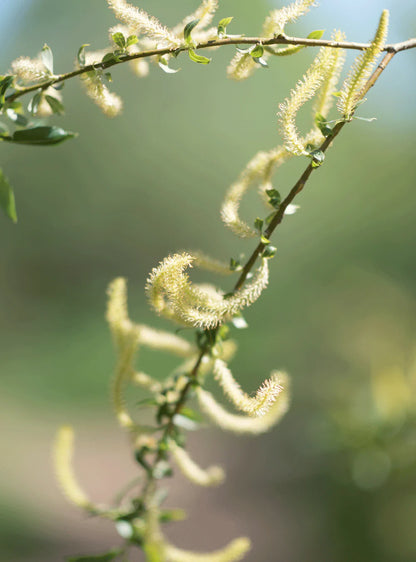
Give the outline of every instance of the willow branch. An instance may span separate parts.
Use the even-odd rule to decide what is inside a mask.
[[[199,43],[194,47],[185,45],[176,49],[172,48],[153,49],[132,54],[125,54],[119,55],[117,60],[96,63],[84,66],[80,68],[64,74],[52,76],[49,80],[44,81],[25,88],[21,88],[6,97],[6,102],[11,102],[22,96],[40,89],[44,90],[51,86],[61,83],[76,77],[98,69],[105,70],[118,65],[135,60],[170,55],[177,55],[183,52],[189,51],[190,48],[201,49],[206,49],[230,45],[240,45],[244,44],[251,45],[261,44],[265,46],[282,45],[301,45],[307,47],[326,47],[356,50],[365,50],[371,45],[367,43],[345,42],[339,42],[328,40],[291,37],[284,35],[280,35],[272,38],[252,37],[231,37]],[[411,49],[416,47],[416,37],[400,43],[388,45],[383,49],[386,52],[395,54],[398,52]]]
[[[283,220],[287,208],[293,201],[298,194],[303,190],[313,171],[317,169],[312,162],[310,163],[279,207],[264,234],[265,238],[269,239],[275,230]],[[398,52],[407,48],[405,47],[397,50],[392,48],[387,52],[380,63],[367,82],[360,94],[360,99],[363,99],[366,94],[375,84],[384,70]],[[267,245],[260,241],[245,265],[235,286],[234,291],[238,290],[243,286],[248,274],[251,270],[260,254],[261,254]],[[326,152],[348,121],[344,120],[337,123],[334,128],[331,135],[325,139],[319,149],[322,153]],[[407,42],[398,45],[405,46]],[[415,47],[416,41],[413,41]]]

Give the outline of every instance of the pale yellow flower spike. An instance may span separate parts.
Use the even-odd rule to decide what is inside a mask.
[[[196,251],[192,253],[194,260],[194,265],[202,269],[223,275],[229,275],[235,273],[235,271],[231,270],[229,264],[226,263],[211,257],[199,251]]]
[[[212,21],[216,11],[218,8],[218,0],[203,0],[200,6],[193,13],[186,17],[177,25],[172,29],[172,33],[179,37],[183,38],[183,31],[185,26],[192,21],[199,19],[200,20],[195,30],[201,30],[207,27]]]
[[[337,48],[333,50],[333,56],[327,68],[325,79],[315,101],[313,109],[314,115],[320,114],[326,118],[334,102],[335,98],[333,94],[336,92],[338,83],[346,57],[346,50]],[[331,36],[332,41],[340,42],[345,40],[345,34],[337,29]]]
[[[297,0],[293,4],[271,12],[267,17],[263,25],[262,36],[267,38],[284,33],[285,24],[293,22],[301,16],[307,13],[315,4],[315,0]],[[238,81],[244,80],[251,76],[259,65],[253,59],[249,53],[243,53],[237,52],[231,61],[227,69],[227,73],[228,77]],[[262,57],[266,62],[270,55],[266,50]],[[292,50],[292,47],[287,48]]]
[[[257,64],[249,53],[236,52],[233,58],[230,62],[227,68],[227,75],[228,77],[237,81],[241,81],[247,79],[253,73],[256,68]]]
[[[217,359],[214,364],[213,369],[215,380],[217,380],[226,395],[238,410],[248,413],[251,416],[263,416],[272,406],[283,389],[279,382],[278,376],[272,375],[270,379],[265,380],[256,393],[255,397],[248,396],[241,388],[224,361]]]
[[[90,511],[95,509],[93,505],[88,498],[77,482],[74,474],[72,465],[73,449],[74,433],[72,427],[68,426],[63,426],[58,430],[53,452],[54,466],[57,479],[65,495],[69,501],[77,506]]]
[[[146,290],[150,303],[157,313],[185,325],[204,328],[212,328],[236,315],[240,310],[250,305],[257,300],[268,282],[268,267],[267,260],[263,258],[262,263],[251,282],[228,298],[224,298],[218,293],[191,284],[185,271],[187,267],[191,266],[194,259],[192,255],[185,253],[169,256],[162,261],[158,267],[153,269],[148,279]]]
[[[333,60],[336,54],[334,49],[324,47],[320,51],[310,67],[307,71],[303,79],[298,82],[290,97],[286,99],[284,103],[279,106],[280,109],[279,116],[281,132],[285,140],[285,146],[288,151],[296,155],[309,155],[305,148],[304,140],[300,137],[295,122],[296,116],[302,105],[314,97],[328,75],[333,64]]]
[[[376,33],[370,47],[357,57],[352,69],[343,86],[338,104],[338,109],[346,119],[350,119],[356,108],[360,93],[371,73],[375,65],[376,61],[384,46],[387,36],[389,20],[389,10],[383,10]]]
[[[277,10],[272,11],[265,21],[263,28],[263,33],[265,37],[283,34],[285,26],[289,23],[292,23],[305,14],[316,4],[316,0],[296,0],[294,3]]]
[[[258,232],[251,227],[239,217],[239,209],[242,198],[250,187],[256,181],[263,181],[268,180],[276,167],[282,164],[292,156],[284,147],[278,147],[268,152],[262,151],[256,154],[248,164],[241,174],[237,182],[231,185],[227,192],[221,207],[221,217],[226,226],[235,234],[241,238],[254,237],[258,236]]]
[[[166,552],[166,562],[237,562],[243,559],[251,547],[251,543],[249,539],[245,537],[241,537],[232,541],[223,549],[209,553],[201,553],[183,550],[169,544],[166,545],[165,554]]]
[[[128,26],[131,31],[138,35],[144,35],[155,40],[159,43],[168,45],[174,47],[178,47],[180,42],[169,29],[161,24],[155,17],[151,16],[144,11],[137,8],[129,4],[124,0],[108,0],[108,5],[114,12],[116,17],[122,22]]]
[[[126,384],[130,381],[133,371],[133,361],[137,348],[137,338],[134,333],[128,333],[125,338],[119,350],[119,354],[118,363],[115,376],[113,382],[111,395],[115,413],[120,426],[128,430],[134,430],[139,429],[137,425],[132,419],[127,409],[126,403],[124,399],[123,394]]]
[[[117,94],[110,92],[106,85],[101,82],[101,77],[89,76],[84,75],[83,80],[82,79],[87,94],[102,111],[106,116],[112,118],[117,116],[121,113],[123,106],[122,99]]]
[[[172,454],[175,461],[182,474],[192,482],[197,485],[206,487],[215,486],[222,484],[225,478],[225,474],[222,468],[218,466],[212,466],[204,470],[197,465],[191,458],[186,450],[178,446],[173,440],[169,440],[169,449]]]
[[[17,75],[17,78],[25,82],[34,82],[38,81],[47,76],[47,71],[43,63],[39,58],[33,59],[26,57],[22,56],[15,60],[11,64],[13,74]]]
[[[266,414],[260,417],[254,417],[232,414],[227,411],[216,401],[211,393],[201,388],[196,389],[197,398],[201,409],[204,413],[212,422],[225,431],[231,431],[238,434],[260,434],[266,432],[274,425],[279,422],[288,409],[289,402],[288,383],[288,378],[286,374],[281,372],[275,372],[271,375],[275,377],[282,389],[274,403]]]

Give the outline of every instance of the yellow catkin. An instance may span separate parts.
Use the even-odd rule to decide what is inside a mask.
[[[63,492],[69,501],[79,507],[89,510],[93,509],[93,505],[88,498],[78,483],[74,475],[72,463],[73,451],[74,433],[72,427],[68,426],[63,426],[58,430],[53,452],[54,466],[56,475]]]
[[[360,96],[361,91],[369,77],[384,46],[387,37],[389,21],[389,10],[383,10],[375,36],[369,48],[357,57],[351,70],[341,90],[338,105],[338,109],[346,119],[350,119],[355,109]]]
[[[279,382],[279,378],[275,375],[263,382],[254,397],[248,396],[242,389],[223,360],[217,359],[214,364],[213,370],[215,379],[217,380],[226,395],[237,409],[247,413],[252,416],[262,416],[270,409],[282,390],[282,387]]]
[[[239,434],[250,434],[254,435],[263,433],[267,431],[274,425],[279,422],[288,409],[289,398],[288,385],[288,378],[286,374],[281,372],[274,372],[273,374],[277,379],[283,390],[267,413],[260,417],[255,417],[231,414],[222,406],[217,402],[211,393],[201,388],[196,389],[198,401],[202,411],[215,425],[226,431],[230,431]]]
[[[200,486],[207,487],[220,485],[225,480],[225,474],[222,468],[218,466],[212,466],[204,470],[193,461],[186,450],[178,446],[174,441],[170,440],[169,445],[169,449],[172,454],[174,459],[182,474],[186,477],[193,483]]]
[[[245,537],[241,537],[232,541],[223,549],[209,553],[201,553],[183,550],[173,546],[174,545],[167,544],[165,549],[166,557],[166,562],[237,562],[243,559],[251,547],[251,543],[249,539]]]

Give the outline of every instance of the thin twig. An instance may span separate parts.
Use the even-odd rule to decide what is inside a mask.
[[[73,71],[52,77],[48,80],[25,88],[20,88],[15,92],[6,96],[6,102],[10,102],[14,101],[20,97],[40,89],[44,90],[51,86],[61,83],[76,77],[98,69],[105,70],[118,65],[138,59],[157,57],[168,55],[175,55],[187,51],[192,47],[185,45],[179,48],[166,48],[149,50],[131,54],[125,54],[119,55],[117,60],[96,63],[84,66]],[[261,44],[265,46],[280,45],[302,45],[306,47],[326,47],[347,49],[354,50],[366,50],[371,45],[366,43],[346,42],[338,42],[330,40],[313,39],[293,37],[289,37],[285,35],[280,35],[272,38],[252,37],[240,37],[236,38],[232,37],[204,42],[196,45],[195,49],[208,49],[222,46],[239,45],[243,44],[252,45]],[[402,51],[411,49],[416,47],[416,38],[395,44],[387,45],[383,50],[390,53],[396,53]]]

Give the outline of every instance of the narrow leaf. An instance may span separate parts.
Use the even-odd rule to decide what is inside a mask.
[[[80,67],[81,67],[85,66],[86,60],[85,52],[85,48],[88,46],[90,46],[90,44],[83,44],[79,49],[77,55],[77,59]]]
[[[233,17],[227,17],[222,19],[221,19],[218,25],[217,30],[217,34],[219,38],[226,36],[226,27],[230,24],[233,19]]]
[[[159,66],[165,73],[172,74],[176,73],[180,71],[180,69],[174,69],[170,68],[167,61],[164,57],[160,57],[158,64]]]
[[[116,549],[118,550],[113,550],[106,553],[100,555],[96,555],[76,557],[71,557],[67,559],[67,562],[110,562],[122,554],[122,550]]]
[[[49,46],[45,44],[41,52],[41,59],[43,64],[50,74],[53,74],[53,55],[52,51]]]
[[[200,19],[195,19],[190,22],[185,26],[184,31],[184,38],[186,43],[189,44],[191,43],[191,33],[193,29],[197,26],[200,21]]]
[[[17,125],[24,127],[27,125],[28,121],[26,117],[13,109],[9,107],[6,110],[7,117]]]
[[[115,44],[124,50],[126,46],[126,40],[122,32],[117,32],[113,34],[112,33],[112,38]]]
[[[15,223],[17,222],[17,217],[15,204],[15,200],[13,190],[9,183],[7,179],[4,175],[2,170],[0,168],[0,206],[6,215]]]
[[[32,115],[36,115],[40,102],[41,104],[42,96],[42,91],[38,91],[33,97],[30,101],[28,105],[28,110]]]
[[[52,145],[60,143],[68,139],[75,137],[77,133],[66,131],[60,127],[50,126],[41,126],[15,131],[9,140],[16,143],[34,145]]]
[[[199,55],[195,53],[196,52],[191,49],[188,50],[189,57],[192,61],[201,64],[209,64],[211,61],[211,59],[204,56]]]
[[[307,37],[309,39],[313,39],[317,40],[321,39],[325,31],[326,30],[314,30],[316,31],[312,31]]]
[[[131,35],[127,38],[126,45],[127,48],[137,43],[138,42],[138,38],[137,35]]]
[[[64,107],[60,100],[49,95],[45,95],[45,98],[51,109],[54,114],[62,115],[64,112]]]

